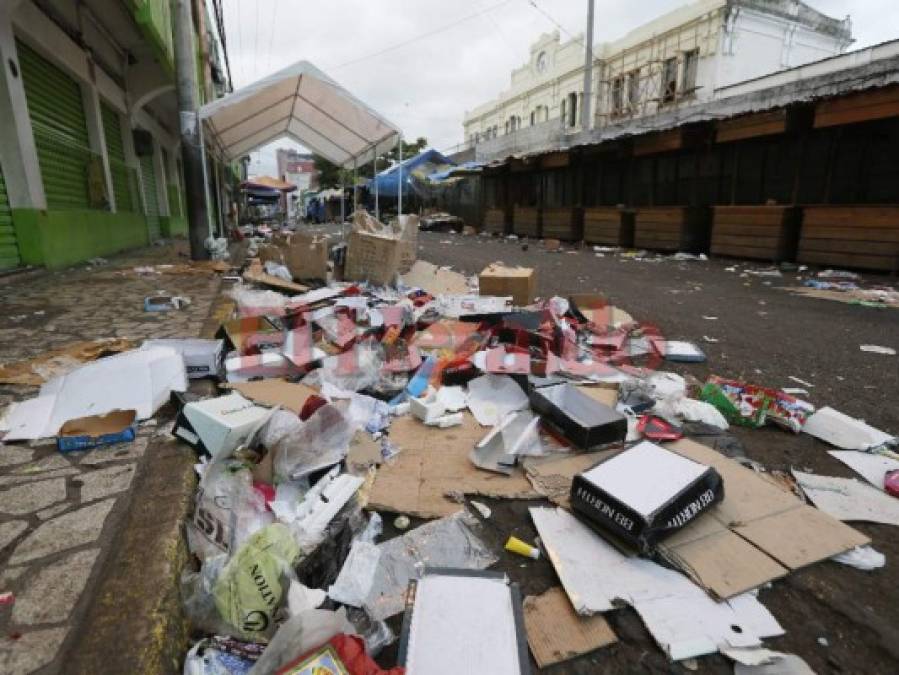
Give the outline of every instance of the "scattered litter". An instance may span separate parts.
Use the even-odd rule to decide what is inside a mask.
[[[815,675],[815,673],[802,658],[794,655],[778,653],[771,663],[753,666],[736,663],[734,669],[734,675]],[[823,646],[827,646],[827,641],[823,638],[819,638],[819,643]]]
[[[873,353],[883,355],[895,356],[897,354],[896,350],[892,348],[874,345],[860,345],[860,351],[868,353]]]
[[[831,558],[836,562],[856,568],[865,571],[871,571],[885,567],[887,557],[870,546],[862,546]]]
[[[507,551],[535,560],[539,559],[540,555],[540,550],[513,536],[510,536],[507,541],[504,547]]]
[[[847,465],[868,481],[872,486],[885,490],[885,477],[888,473],[899,471],[899,459],[880,454],[856,451],[828,451],[831,456]]]
[[[107,338],[69,344],[64,347],[47,351],[32,359],[5,364],[0,364],[0,384],[27,385],[40,386],[48,380],[65,374],[85,363],[118,353],[134,349],[137,345],[133,340],[121,338]]]
[[[354,543],[337,579],[327,592],[330,598],[341,603],[362,608],[375,620],[384,620],[403,611],[404,599],[409,581],[417,578],[424,567],[476,570],[484,569],[496,562],[497,558],[476,534],[477,522],[472,515],[463,512],[449,517],[429,522],[398,537],[377,545],[360,542]]]
[[[191,303],[190,298],[182,296],[173,296],[161,294],[147,297],[144,301],[144,310],[148,312],[163,312],[173,310],[180,310],[185,308]]]
[[[411,523],[410,519],[407,516],[401,515],[395,519],[393,523],[395,528],[402,531],[408,529]]]
[[[491,509],[487,505],[477,501],[472,500],[470,503],[480,514],[483,518],[488,519],[491,517],[492,513]]]
[[[468,385],[468,406],[479,423],[484,426],[495,426],[510,413],[528,408],[528,397],[518,384],[509,376],[502,375],[486,374],[471,381]]]
[[[788,379],[798,384],[808,388],[814,388],[815,385],[807,381],[801,379],[794,376],[788,376]]]
[[[583,616],[612,611],[621,600],[634,607],[655,639],[672,660],[676,661],[717,652],[720,647],[734,646],[745,647],[761,645],[761,638],[778,636],[784,632],[775,619],[751,594],[742,595],[725,602],[716,602],[683,575],[645,559],[625,556],[565,510],[534,507],[530,512],[551,561],[576,612]]]
[[[859,420],[852,418],[829,407],[824,407],[809,417],[803,429],[804,432],[839,448],[846,450],[852,450],[871,451],[895,442],[893,437]]]

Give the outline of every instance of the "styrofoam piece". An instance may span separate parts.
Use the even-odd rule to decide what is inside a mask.
[[[881,446],[891,441],[893,437],[867,424],[863,421],[853,418],[829,407],[824,407],[809,417],[803,429],[804,432],[837,447],[847,450],[867,450]]]
[[[815,675],[815,673],[802,658],[795,655],[778,653],[776,659],[771,663],[753,666],[736,663],[734,669],[734,675]]]
[[[230,383],[248,381],[255,378],[272,378],[287,377],[298,372],[296,367],[285,355],[275,352],[265,352],[255,355],[239,355],[230,357],[225,360],[226,379]]]
[[[899,470],[899,460],[879,454],[856,451],[829,451],[830,455],[847,465],[863,477],[876,488],[884,491],[884,479],[887,472]]]
[[[520,675],[530,669],[520,661],[527,658],[527,651],[516,627],[515,605],[508,580],[501,576],[480,576],[436,573],[426,575],[417,582],[408,634],[405,665],[407,672],[431,675],[456,675],[460,673],[488,673],[492,675]]]
[[[410,397],[409,400],[411,414],[426,424],[433,424],[440,418],[446,414],[447,410],[444,404],[438,400],[436,391],[429,385],[426,397]]]
[[[865,571],[870,571],[884,567],[886,563],[886,556],[873,548],[871,545],[857,547],[846,552],[833,557],[832,560],[838,563],[846,565]]]
[[[762,638],[781,635],[784,631],[770,612],[751,594],[744,594],[723,602],[716,602],[699,587],[680,573],[645,559],[627,557],[572,515],[562,509],[535,507],[530,512],[551,561],[577,613],[587,615],[614,610],[619,601],[633,606],[654,638],[674,661],[716,652],[721,647],[759,647]]]
[[[463,387],[459,386],[443,386],[437,392],[437,400],[443,404],[448,412],[459,412],[465,409],[468,405],[468,397]]]
[[[805,494],[820,510],[841,521],[860,521],[880,523],[890,525],[899,525],[899,500],[873,487],[867,483],[852,479],[815,475],[793,470],[792,473]]]
[[[69,420],[96,415],[103,415],[116,410],[136,410],[138,420],[148,419],[169,399],[173,391],[185,392],[188,384],[183,358],[176,350],[169,347],[154,347],[129,351],[85,364],[66,374],[52,379],[42,386],[39,396],[11,406],[5,418],[9,431],[4,440],[33,440],[55,436],[63,424]]]
[[[344,473],[339,473],[339,467],[336,467],[318,481],[306,494],[298,510],[297,517],[292,526],[302,548],[308,551],[322,542],[327,526],[364,483],[363,478]]]
[[[487,374],[468,382],[468,406],[476,419],[482,426],[494,426],[500,423],[509,413],[527,409],[529,405],[528,397],[522,389],[511,377],[504,375]]]

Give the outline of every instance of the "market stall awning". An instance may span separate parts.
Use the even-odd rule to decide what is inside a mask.
[[[280,137],[289,137],[335,164],[350,168],[355,161],[362,165],[395,146],[400,134],[399,128],[366,105],[309,62],[302,61],[200,108],[199,115],[216,147],[228,160],[234,160]]]
[[[292,183],[269,176],[257,176],[249,179],[241,183],[240,186],[243,189],[251,189],[256,188],[276,190],[282,192],[292,192],[297,190],[297,186]]]

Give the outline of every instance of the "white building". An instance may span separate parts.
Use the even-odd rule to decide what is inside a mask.
[[[592,129],[714,99],[716,89],[843,53],[852,42],[850,19],[832,19],[799,0],[695,0],[634,30],[615,41],[594,46]],[[465,141],[477,146],[478,156],[543,148],[562,141],[566,133],[580,132],[585,58],[582,35],[562,44],[559,33],[544,34],[531,46],[529,62],[512,72],[510,88],[489,102],[464,115]]]

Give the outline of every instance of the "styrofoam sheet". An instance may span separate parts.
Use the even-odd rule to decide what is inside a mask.
[[[423,577],[417,584],[414,608],[410,625],[406,667],[409,675],[456,675],[460,673],[483,673],[493,675],[520,675],[522,671],[520,663],[514,611],[508,582],[502,578],[485,578],[434,574]]]
[[[155,347],[147,349],[133,350],[91,362],[44,384],[37,398],[24,401],[12,407],[6,418],[10,430],[5,440],[31,440],[55,436],[62,425],[68,420],[109,413],[115,410],[135,410],[139,419],[148,419],[167,401],[173,391],[185,392],[188,385],[183,358],[176,350],[168,347]]]
[[[653,637],[674,661],[716,652],[721,646],[746,647],[761,645],[761,638],[782,635],[784,631],[770,612],[750,593],[718,603],[685,576],[646,559],[626,557],[566,510],[537,507],[529,509],[540,536],[565,590],[578,614],[586,615],[609,611],[621,604],[631,605],[640,615]]]
[[[805,494],[820,510],[841,521],[861,521],[879,523],[890,525],[899,525],[899,500],[863,482],[853,479],[824,476],[793,471],[794,476]]]
[[[880,446],[890,441],[892,436],[869,425],[863,421],[851,417],[829,407],[825,407],[819,410],[809,417],[803,428],[804,432],[842,449],[847,450],[866,450]]]
[[[899,460],[882,455],[856,451],[830,451],[829,454],[845,464],[862,476],[876,488],[884,491],[884,479],[887,472],[899,470]]]
[[[644,441],[584,473],[584,477],[607,493],[643,515],[648,517],[703,475],[702,474],[709,468],[650,442]]]

